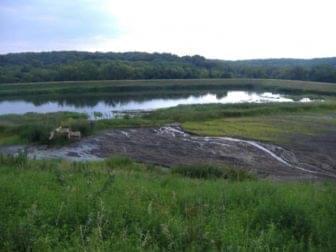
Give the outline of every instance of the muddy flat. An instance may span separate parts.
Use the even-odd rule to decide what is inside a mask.
[[[43,159],[65,159],[77,161],[99,160],[117,154],[126,155],[133,159],[142,162],[155,164],[167,167],[183,164],[204,164],[227,165],[238,168],[246,169],[255,173],[260,177],[264,177],[281,180],[314,179],[312,180],[325,178],[336,179],[335,167],[332,167],[333,158],[329,155],[327,159],[323,156],[322,160],[318,160],[318,156],[310,155],[306,151],[304,156],[301,151],[296,152],[279,146],[253,141],[224,137],[209,137],[197,136],[184,132],[182,128],[178,125],[169,125],[161,128],[144,128],[114,129],[105,131],[93,136],[85,138],[80,141],[61,147],[31,146],[6,146],[0,147],[0,152],[6,154],[14,154],[25,148],[30,158]]]

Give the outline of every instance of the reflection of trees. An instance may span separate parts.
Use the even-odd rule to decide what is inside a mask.
[[[191,95],[196,96],[201,96],[206,94],[210,92],[215,93],[218,97],[222,97],[227,95],[227,90],[217,90],[205,91],[199,90],[197,91],[185,90],[183,91],[176,91],[152,92],[148,93],[136,92],[128,94],[123,93],[115,95],[116,94],[98,94],[100,93],[91,94],[57,95],[47,95],[25,96],[20,96],[0,98],[0,100],[8,100],[6,101],[15,100],[20,100],[33,103],[36,106],[44,104],[48,102],[55,102],[61,105],[71,105],[79,108],[87,106],[92,107],[96,106],[99,102],[103,102],[111,106],[115,106],[117,104],[123,104],[127,103],[131,101],[138,102],[143,102],[147,100],[156,99],[172,99],[187,98]]]
[[[216,94],[216,98],[219,99],[226,97],[229,91],[225,91],[217,93]]]

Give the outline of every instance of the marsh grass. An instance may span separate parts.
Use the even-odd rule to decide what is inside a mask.
[[[309,137],[321,134],[327,134],[328,130],[335,125],[333,118],[336,118],[336,114],[330,114],[330,117],[314,114],[301,114],[300,117],[293,115],[285,115],[261,116],[236,118],[218,119],[201,122],[187,122],[182,124],[184,129],[195,134],[213,136],[227,136],[248,139],[252,139],[279,144],[284,144],[291,140],[291,137],[299,136],[304,137]]]
[[[286,183],[250,180],[238,181],[223,178],[218,171],[211,168],[205,174],[214,174],[216,178],[201,175],[202,179],[187,177],[172,173],[163,173],[158,169],[134,162],[123,157],[113,157],[106,162],[74,163],[63,161],[41,161],[27,160],[23,157],[0,157],[0,250],[8,251],[47,250],[171,250],[175,251],[188,250],[200,251],[209,250],[270,250],[293,251],[314,250],[332,251],[336,246],[336,218],[335,185],[326,183]]]
[[[251,103],[233,104],[219,104],[185,105],[181,105],[176,107],[157,110],[143,117],[153,120],[161,120],[181,122],[196,121],[201,121],[222,118],[235,118],[251,116],[270,116],[280,114],[297,114],[310,112],[315,113],[319,113],[329,111],[336,111],[336,103],[331,101],[329,102],[296,103],[278,103],[256,104]]]
[[[156,93],[174,91],[178,90],[179,92],[201,90],[235,90],[239,89],[261,91],[280,92],[295,95],[309,94],[316,95],[327,95],[336,96],[336,90],[335,85],[331,83],[324,83],[304,81],[265,79],[177,79],[175,80],[128,80],[94,81],[83,81],[53,82],[0,84],[0,93],[1,97],[21,96],[34,95],[47,95],[60,97],[65,95],[78,93],[85,94],[120,94],[136,92],[151,93]],[[21,90],[18,96],[17,90]]]

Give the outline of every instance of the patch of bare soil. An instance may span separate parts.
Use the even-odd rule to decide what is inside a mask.
[[[331,129],[326,132],[315,135],[308,136],[304,136],[298,135],[292,136],[290,144],[287,144],[286,148],[290,149],[294,152],[300,166],[304,166],[311,170],[318,171],[321,173],[330,174],[336,174],[336,129]]]
[[[42,146],[28,146],[27,151],[31,158],[43,159],[54,158],[74,160],[99,160],[115,154],[127,155],[131,158],[141,162],[156,164],[168,167],[183,164],[205,164],[228,165],[239,168],[246,169],[255,173],[260,177],[266,177],[279,180],[336,179],[335,160],[335,152],[336,142],[329,139],[322,139],[291,146],[284,148],[279,146],[252,141],[223,137],[205,137],[197,136],[186,133],[177,125],[170,125],[162,128],[140,128],[108,130],[97,135],[86,138],[67,146],[49,148]],[[0,147],[0,153],[14,154],[24,147],[21,146],[12,146],[8,147]],[[320,150],[317,152],[315,146],[319,146]],[[322,145],[326,141],[328,145]],[[307,143],[309,147],[304,147]]]

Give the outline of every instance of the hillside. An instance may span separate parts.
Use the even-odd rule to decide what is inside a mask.
[[[229,61],[211,59],[207,59],[198,55],[180,57],[176,55],[165,53],[149,53],[137,52],[115,53],[111,52],[107,53],[97,53],[70,51],[60,51],[58,52],[24,53],[20,53],[0,55],[0,83],[55,81],[103,80],[140,79],[187,79],[210,78],[264,78],[321,81],[322,82],[336,82],[336,58],[324,58],[304,60],[305,59],[272,59]]]

